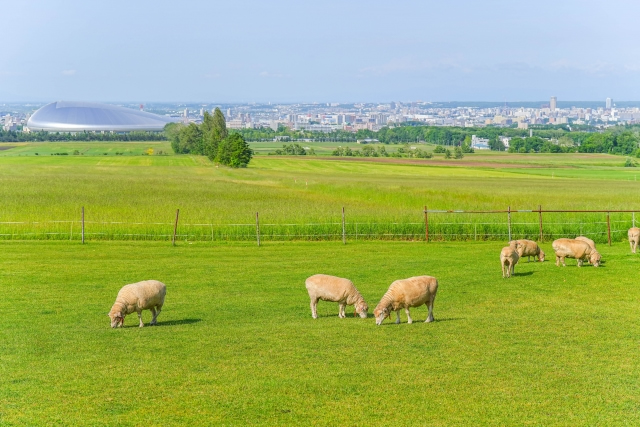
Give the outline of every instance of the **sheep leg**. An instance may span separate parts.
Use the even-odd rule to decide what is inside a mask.
[[[339,318],[346,318],[345,310],[346,306],[346,303],[340,303],[339,306]]]
[[[154,321],[154,325],[157,324],[157,318],[159,315],[162,309],[162,305],[160,305],[156,307],[156,313]]]
[[[408,319],[407,323],[410,324],[412,323],[412,317],[411,319],[409,308],[405,308],[405,312],[407,316]]]
[[[139,327],[143,328],[144,324],[142,320],[142,311],[141,310],[137,311],[137,312],[139,319]]]
[[[310,307],[311,307],[312,317],[313,319],[317,319],[318,318],[317,311],[317,305],[318,299],[316,298],[311,298]]]
[[[435,295],[431,295],[430,299],[427,305],[428,307],[428,316],[426,320],[425,319],[425,323],[429,323],[434,321],[433,312],[433,308],[435,297]]]
[[[502,277],[505,278],[505,264],[503,263],[501,263]]]
[[[581,259],[577,259],[577,266],[580,267],[583,265],[583,260]]]
[[[152,320],[150,323],[151,326],[156,325],[157,321],[157,313],[155,307],[151,307],[150,310],[152,314]]]
[[[397,318],[395,323],[398,324],[402,323],[401,322],[400,316],[399,313],[400,309],[396,310],[396,314]]]
[[[559,266],[559,263],[560,257],[556,255],[556,266]]]

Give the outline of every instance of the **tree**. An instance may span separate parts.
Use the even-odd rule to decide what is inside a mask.
[[[445,159],[450,159],[452,157],[451,152],[449,149],[445,149]]]
[[[237,133],[233,133],[219,143],[218,147],[218,151],[214,161],[221,164],[235,168],[246,167],[250,161],[253,155],[253,152],[243,137]]]
[[[219,108],[215,108],[213,117],[206,113],[202,123],[204,146],[203,154],[207,155],[212,161],[217,157],[218,153],[219,144],[229,136],[224,115]]]
[[[458,146],[459,147],[455,147],[454,152],[455,153],[454,155],[455,159],[461,159],[464,157],[462,149]]]

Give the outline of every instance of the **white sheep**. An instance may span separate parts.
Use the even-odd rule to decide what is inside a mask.
[[[584,236],[579,236],[574,239],[577,240],[582,241],[588,244],[591,248],[595,250],[596,249],[595,242],[591,239]]]
[[[601,256],[598,251],[594,249],[587,243],[583,241],[574,239],[561,238],[554,241],[552,244],[556,257],[556,265],[558,266],[561,261],[563,266],[566,266],[564,258],[576,258],[578,267],[582,266],[584,260],[588,260],[594,267],[598,267],[601,261]]]
[[[503,278],[509,278],[513,275],[515,266],[518,262],[520,257],[518,251],[520,247],[517,241],[511,241],[509,246],[505,247],[501,251],[500,258],[502,273]]]
[[[339,318],[346,318],[345,309],[346,305],[354,305],[355,314],[359,314],[361,318],[367,318],[368,306],[362,296],[350,280],[329,275],[321,274],[316,274],[306,279],[305,283],[310,299],[311,312],[314,319],[318,318],[317,311],[317,304],[319,300],[337,302],[339,303]]]
[[[374,315],[376,319],[376,325],[381,325],[385,318],[390,316],[390,311],[395,311],[397,316],[395,324],[400,324],[400,317],[399,313],[400,309],[404,308],[408,319],[408,324],[412,323],[409,310],[410,307],[417,307],[424,304],[428,306],[428,316],[425,322],[430,322],[434,321],[433,312],[433,307],[438,287],[438,282],[436,278],[431,276],[417,276],[409,278],[394,281],[390,286],[374,310]]]
[[[545,254],[538,245],[535,241],[528,240],[524,239],[519,239],[521,240],[516,240],[518,247],[517,251],[520,258],[527,256],[529,262],[531,256],[537,257],[539,262],[544,262]]]
[[[628,237],[632,253],[636,254],[636,250],[640,241],[640,228],[636,227],[633,227],[628,230]]]
[[[125,316],[130,313],[137,312],[139,319],[139,327],[143,327],[142,314],[142,310],[149,309],[153,315],[150,325],[155,325],[157,322],[157,318],[161,311],[164,301],[166,293],[166,285],[156,280],[147,280],[123,286],[117,295],[116,300],[110,311],[109,316],[111,319],[111,327],[114,328],[124,325]]]

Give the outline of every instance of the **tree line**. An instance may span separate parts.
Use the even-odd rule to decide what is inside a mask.
[[[171,146],[176,154],[191,154],[207,156],[211,161],[231,167],[246,167],[253,156],[253,152],[241,134],[228,132],[225,119],[220,109],[216,107],[213,116],[205,112],[202,124],[191,123],[187,125],[180,123],[170,123],[165,126],[164,131],[167,137],[171,142]]]
[[[124,133],[113,133],[79,132],[75,133],[65,132],[48,132],[44,131],[30,132],[5,131],[0,129],[0,142],[62,142],[101,141],[105,142],[132,141],[159,141],[167,139],[164,132],[152,132],[136,131]]]

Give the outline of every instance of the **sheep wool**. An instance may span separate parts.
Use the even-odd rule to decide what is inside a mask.
[[[428,316],[425,322],[431,322],[434,320],[433,313],[433,307],[438,287],[438,282],[436,278],[431,276],[417,276],[409,278],[394,281],[379,302],[374,311],[377,325],[381,325],[385,318],[390,316],[390,311],[395,311],[397,317],[396,324],[400,324],[400,317],[399,313],[400,309],[404,308],[408,319],[408,324],[412,323],[409,310],[410,307],[417,307],[424,304],[428,306]]]
[[[143,327],[142,315],[142,311],[147,309],[151,311],[153,316],[150,326],[157,324],[157,318],[160,313],[163,306],[166,293],[166,285],[156,280],[147,280],[126,285],[118,292],[115,302],[109,314],[112,328],[123,326],[126,315],[136,312],[139,318],[139,327]]]

